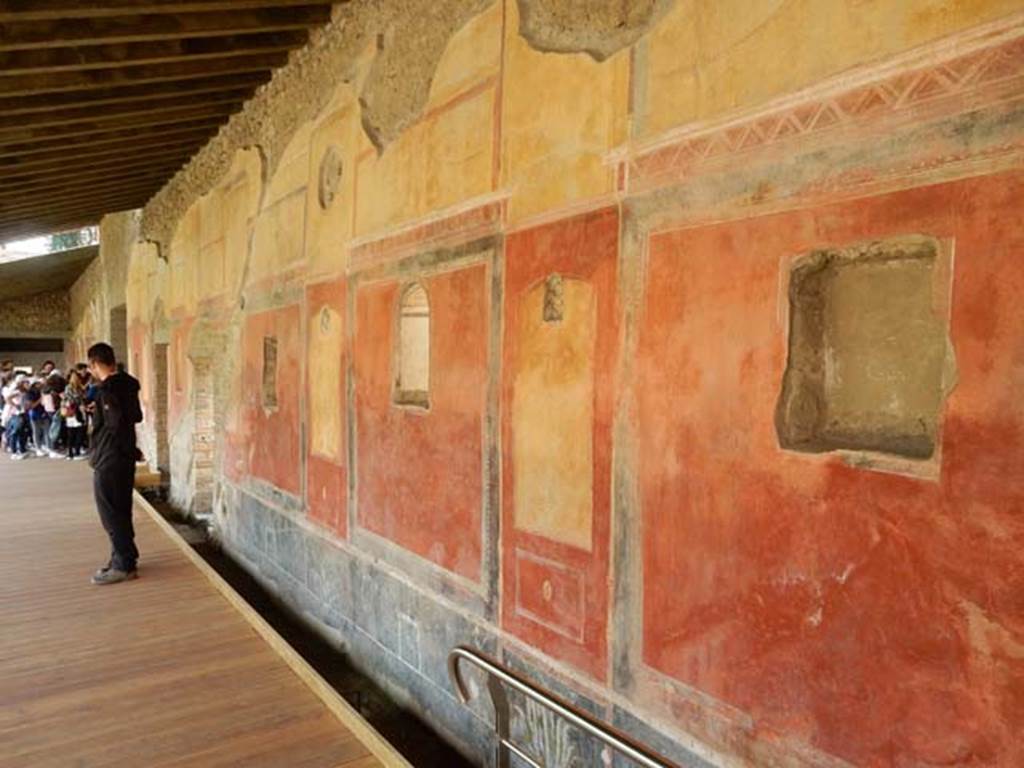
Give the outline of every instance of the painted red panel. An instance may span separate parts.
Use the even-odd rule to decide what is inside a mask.
[[[392,355],[394,347],[395,316],[401,283],[394,281],[361,286],[357,293],[357,315],[353,359],[356,390],[358,517],[360,525],[459,575],[477,581],[481,576],[483,479],[482,475],[483,421],[486,401],[489,312],[489,269],[481,264],[421,280],[427,291],[430,304],[430,411],[395,406],[392,402]]]
[[[243,339],[242,419],[248,470],[250,474],[267,482],[279,489],[295,495],[300,494],[300,440],[301,363],[300,307],[294,305],[251,315],[246,318]],[[269,335],[277,338],[278,387],[276,409],[267,411],[262,406],[263,339]]]
[[[553,273],[588,281],[595,291],[597,307],[597,333],[594,356],[592,545],[589,551],[514,528],[514,481],[516,468],[513,458],[514,436],[510,418],[503,418],[503,518],[502,531],[503,571],[502,614],[504,627],[545,652],[570,663],[601,680],[606,678],[607,642],[609,528],[611,496],[611,433],[614,403],[614,372],[618,335],[616,272],[619,217],[614,207],[509,235],[506,241],[506,253],[502,401],[503,414],[511,413],[514,393],[512,377],[508,374],[517,358],[518,309],[523,296]],[[563,628],[537,619],[533,599],[522,600],[515,587],[523,552],[558,564],[583,576],[582,632],[569,637]]]
[[[859,765],[1024,765],[1024,575],[1020,554],[1024,545],[1024,319],[1024,231],[1020,216],[1024,174],[1009,174],[940,185],[830,206],[660,234],[651,238],[638,353],[639,466],[644,545],[644,659],[651,667],[752,713],[759,730],[796,737]],[[776,440],[772,418],[785,364],[787,331],[779,318],[781,262],[812,248],[905,234],[923,234],[956,239],[951,329],[960,378],[946,405],[939,482],[852,468],[837,459],[781,451]]]
[[[337,406],[341,419],[341,461],[333,461],[312,451],[312,429],[307,429],[306,489],[308,510],[311,518],[327,526],[342,536],[347,535],[347,499],[348,467],[345,459],[347,448],[345,418],[347,412],[346,399],[346,379],[344,373],[347,367],[347,360],[344,355],[341,365],[342,374],[337,383]],[[339,279],[307,287],[307,325],[318,315],[322,307],[328,306],[337,312],[344,323],[345,315],[346,280]],[[307,399],[309,395],[310,383],[307,379]]]
[[[535,556],[528,551],[518,550],[515,554],[516,573],[515,584],[515,597],[517,614],[568,638],[575,643],[582,643],[584,636],[585,604],[585,574],[580,570],[568,567],[558,562]]]

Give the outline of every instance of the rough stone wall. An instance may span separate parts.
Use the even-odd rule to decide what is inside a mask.
[[[64,338],[71,327],[70,298],[66,290],[41,293],[11,301],[0,303],[0,336],[41,335],[49,335]]]
[[[139,238],[139,211],[129,211],[104,217],[101,223],[99,255],[69,290],[71,338],[67,353],[82,361],[85,352],[91,344],[101,341],[111,342],[112,329],[111,312],[123,308],[127,312],[126,304],[131,254]],[[118,330],[118,348],[123,356],[127,349],[127,339]]]
[[[1012,765],[1021,761],[1019,562],[1021,462],[1019,272],[1013,266],[1024,248],[1014,214],[1024,185],[1024,111],[1020,105],[1024,21],[1009,0],[943,10],[929,0],[890,4],[760,2],[608,4],[537,2],[365,3],[354,0],[145,209],[129,272],[128,319],[144,361],[157,343],[170,343],[167,409],[173,501],[212,518],[225,547],[383,684],[481,762],[490,760],[489,705],[464,708],[451,698],[443,658],[452,645],[471,642],[689,765]],[[928,454],[888,441],[815,442],[815,454],[780,440],[775,421],[792,338],[787,288],[810,253],[841,253],[910,236],[927,238],[936,250],[927,285],[917,280],[898,354],[870,359],[876,327],[859,319],[857,291],[811,292],[808,305],[822,305],[821,341],[800,371],[836,402],[845,425],[891,425],[927,401]],[[400,340],[396,298],[413,284],[426,288],[433,335],[427,398],[407,403],[394,391]],[[529,713],[517,711],[516,729],[553,763],[599,764],[594,746],[556,727],[532,731]],[[71,295],[76,330],[110,315],[89,291],[103,274],[91,271]],[[892,366],[898,356],[923,349],[929,392]],[[899,279],[880,267],[883,294],[900,298]],[[867,376],[870,404],[850,388]],[[844,376],[850,358],[869,362]]]

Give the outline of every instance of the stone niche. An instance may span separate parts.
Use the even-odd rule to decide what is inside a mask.
[[[940,243],[933,238],[917,235],[811,252],[796,261],[789,276],[789,358],[775,415],[779,444],[786,449],[815,453],[840,450],[876,452],[913,460],[929,460],[935,454],[952,359],[947,333],[948,280]]]

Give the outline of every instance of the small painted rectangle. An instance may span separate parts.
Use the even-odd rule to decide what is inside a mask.
[[[583,643],[585,611],[584,601],[585,591],[585,577],[583,572],[552,560],[542,558],[521,549],[515,549],[515,610],[517,614],[545,627],[578,643]]]

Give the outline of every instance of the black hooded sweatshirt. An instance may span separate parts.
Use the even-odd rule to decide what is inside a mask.
[[[97,471],[119,466],[134,465],[138,455],[135,430],[135,424],[143,421],[138,395],[141,386],[136,379],[126,373],[118,372],[110,376],[97,387],[96,405],[90,445],[91,449],[90,464]]]

